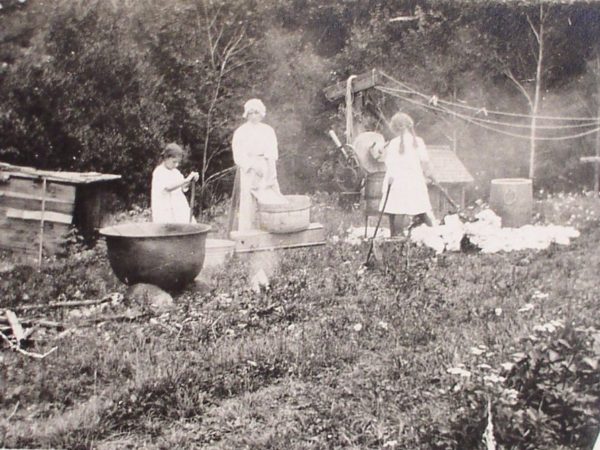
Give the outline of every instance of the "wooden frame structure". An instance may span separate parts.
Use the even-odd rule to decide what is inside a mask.
[[[6,250],[28,259],[35,255],[40,265],[43,254],[52,255],[60,252],[65,242],[65,236],[73,224],[86,239],[93,239],[97,228],[101,226],[106,214],[105,201],[109,183],[119,180],[122,176],[112,174],[48,171],[33,168],[0,163],[0,249]]]
[[[385,78],[379,70],[373,68],[371,71],[365,72],[329,86],[323,90],[325,96],[329,101],[334,102],[345,99],[346,103],[346,135],[348,144],[356,131],[362,131],[355,123],[354,116],[361,118],[365,109],[374,115],[376,119],[383,122],[385,126],[389,127],[388,122],[379,108],[372,109],[366,108],[365,99],[369,99],[369,90],[376,87],[385,85]],[[465,207],[466,187],[474,181],[473,177],[459,159],[454,150],[445,145],[427,145],[430,157],[433,174],[438,182],[461,208]],[[442,218],[454,209],[436,186],[429,186],[429,193],[434,215],[438,218]],[[368,217],[377,213],[366,207],[365,212],[365,223],[368,224]]]

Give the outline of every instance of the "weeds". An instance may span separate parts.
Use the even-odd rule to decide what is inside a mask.
[[[588,448],[599,425],[594,413],[600,387],[597,368],[600,354],[596,297],[600,259],[592,249],[600,242],[600,232],[592,228],[571,246],[497,255],[434,254],[423,248],[412,247],[409,266],[403,247],[388,248],[374,271],[362,268],[367,247],[340,243],[314,248],[290,250],[272,264],[269,288],[256,293],[247,285],[257,261],[237,257],[211,275],[208,292],[186,291],[176,298],[177,311],[158,319],[181,326],[176,334],[150,323],[110,324],[81,331],[60,341],[59,351],[43,362],[33,362],[3,351],[0,362],[3,390],[0,404],[5,418],[19,401],[17,413],[0,427],[3,445],[90,448],[100,443],[119,446],[238,448],[355,448],[478,449],[487,421],[487,402],[491,400],[496,441],[505,448]],[[91,251],[82,249],[36,273],[19,267],[2,280],[2,293],[8,305],[43,301],[47,296],[102,295],[118,287],[99,248]],[[318,211],[336,233],[335,220],[361,220],[321,203]]]

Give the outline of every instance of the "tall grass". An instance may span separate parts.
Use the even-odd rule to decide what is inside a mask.
[[[593,426],[583,427],[581,422],[591,418],[588,401],[598,398],[600,383],[585,366],[597,362],[598,310],[596,299],[600,258],[594,250],[600,241],[600,232],[589,223],[585,233],[569,247],[554,246],[546,250],[487,255],[449,254],[438,256],[423,248],[413,248],[408,269],[402,248],[390,249],[371,271],[362,268],[368,245],[353,246],[342,242],[319,247],[285,251],[272,267],[270,288],[256,293],[248,285],[254,262],[237,257],[212,275],[207,293],[188,290],[176,298],[177,311],[149,322],[115,323],[84,329],[59,341],[59,351],[39,363],[5,351],[2,356],[3,389],[1,407],[5,418],[19,401],[17,412],[1,425],[3,446],[107,448],[125,447],[170,448],[477,448],[486,423],[486,400],[492,400],[497,441],[502,445],[523,448],[585,448],[593,436]],[[570,393],[553,413],[569,412],[575,419],[557,424],[549,420],[527,418],[531,400],[541,393],[551,400],[555,374]],[[332,234],[341,234],[348,224],[360,225],[360,214],[350,215],[323,203],[317,213]],[[575,372],[560,371],[548,357],[550,349],[562,359],[576,361]],[[558,320],[567,328],[541,332],[539,326]],[[82,278],[95,276],[84,263],[78,273]],[[538,381],[549,385],[534,392],[527,386]],[[467,378],[447,371],[458,367],[469,374]],[[528,370],[533,357],[540,365],[537,373]],[[571,347],[555,347],[561,339]],[[514,353],[523,353],[526,357],[515,361]],[[548,400],[551,409],[560,404]]]

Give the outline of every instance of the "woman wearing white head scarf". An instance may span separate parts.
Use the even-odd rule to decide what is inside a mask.
[[[260,99],[251,99],[245,103],[243,117],[248,121],[235,130],[232,141],[233,158],[240,171],[240,186],[238,230],[247,230],[259,228],[256,222],[256,197],[275,203],[285,201],[280,191],[277,179],[276,164],[278,157],[278,148],[276,135],[272,127],[262,122],[266,114],[266,107]]]
[[[384,199],[389,185],[390,186],[389,197],[383,212],[388,215],[390,223],[390,231],[392,236],[400,234],[403,230],[405,216],[418,216],[429,225],[433,225],[433,215],[426,182],[426,175],[431,177],[428,154],[423,139],[415,135],[412,117],[404,113],[396,113],[391,120],[390,127],[396,135],[387,146],[387,153],[385,162],[386,172],[383,184]],[[383,198],[380,205],[380,212],[383,208]]]

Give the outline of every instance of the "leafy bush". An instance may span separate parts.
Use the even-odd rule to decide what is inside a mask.
[[[535,327],[535,334],[531,335],[524,351],[513,353],[512,361],[504,363],[496,371],[491,367],[485,369],[462,386],[456,396],[459,414],[452,424],[452,431],[439,442],[452,443],[454,448],[479,448],[479,440],[486,426],[485,414],[487,402],[491,400],[495,436],[498,443],[506,448],[539,449],[550,449],[560,445],[566,448],[588,449],[593,445],[600,422],[595,412],[600,398],[600,331],[593,328],[580,329],[569,325],[565,327],[558,321]],[[473,373],[479,372],[475,367]]]

